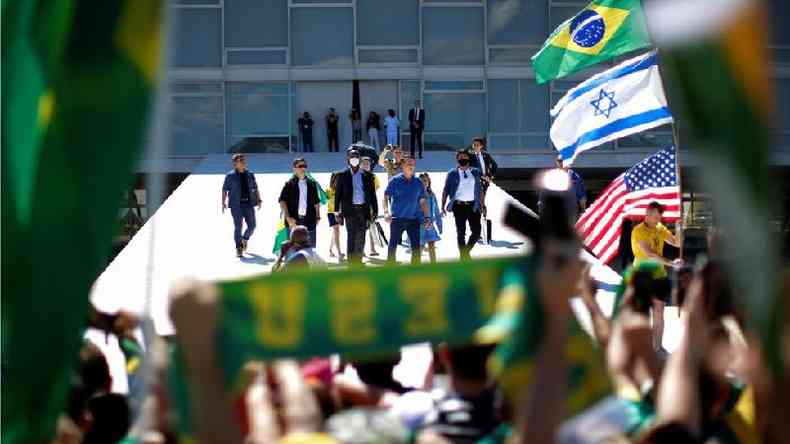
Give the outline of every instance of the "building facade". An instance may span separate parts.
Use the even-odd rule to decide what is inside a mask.
[[[302,143],[296,119],[307,110],[314,120],[313,137],[315,151],[327,151],[327,136],[324,116],[331,106],[340,115],[339,136],[341,148],[351,143],[352,131],[348,113],[355,106],[361,111],[363,128],[369,111],[385,116],[388,109],[394,109],[400,119],[402,145],[409,146],[408,111],[420,98],[427,115],[423,146],[428,150],[446,150],[466,146],[473,136],[486,136],[491,151],[509,159],[507,165],[513,168],[529,168],[537,157],[549,165],[553,151],[548,136],[550,106],[568,89],[605,65],[568,79],[537,86],[529,60],[554,28],[584,7],[587,1],[525,0],[173,0],[169,8],[170,31],[168,58],[169,158],[196,158],[210,153],[299,151]],[[776,121],[777,163],[790,166],[790,7],[787,0],[771,0],[774,29],[770,46],[779,108]],[[581,161],[584,166],[627,166],[647,152],[672,142],[671,128],[664,127],[608,144]]]

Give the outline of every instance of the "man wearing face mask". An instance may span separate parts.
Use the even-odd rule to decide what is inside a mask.
[[[361,264],[364,251],[365,235],[369,223],[378,213],[378,206],[376,198],[373,173],[360,169],[360,153],[356,150],[352,149],[347,152],[349,168],[339,173],[335,197],[336,220],[341,224],[345,221],[347,232],[347,253],[351,264]]]
[[[442,196],[442,217],[448,211],[452,211],[455,220],[459,250],[461,258],[470,258],[470,252],[472,248],[480,238],[481,230],[481,215],[483,196],[481,181],[481,172],[476,168],[470,166],[471,162],[470,153],[466,150],[458,150],[456,157],[458,166],[448,172]],[[467,222],[472,233],[467,241],[466,237],[466,228]],[[450,202],[446,204],[449,196]]]

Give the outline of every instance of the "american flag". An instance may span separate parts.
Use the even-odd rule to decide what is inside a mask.
[[[616,178],[601,194],[598,198],[581,216],[576,224],[576,229],[588,249],[605,264],[618,254],[623,221],[627,218],[634,220],[641,220],[650,202],[657,201],[664,207],[663,220],[667,222],[673,222],[680,218],[681,212],[680,192],[676,174],[676,155],[674,147],[668,147],[652,155],[638,163]]]

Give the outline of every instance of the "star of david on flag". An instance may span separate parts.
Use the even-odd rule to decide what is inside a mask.
[[[594,116],[603,115],[609,118],[611,111],[618,105],[614,100],[614,92],[607,92],[603,89],[601,89],[598,98],[590,102],[594,109]]]
[[[550,112],[554,119],[550,131],[551,140],[566,166],[571,164],[580,153],[610,141],[666,124],[672,123],[673,119],[668,109],[658,68],[656,51],[653,51],[626,61],[606,71],[594,76],[570,90],[561,98]]]

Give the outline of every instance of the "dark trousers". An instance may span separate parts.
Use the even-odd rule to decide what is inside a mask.
[[[420,239],[420,223],[419,219],[413,219],[393,218],[390,225],[390,236],[388,246],[388,255],[387,259],[389,263],[394,263],[396,259],[396,250],[398,245],[401,241],[404,230],[408,237],[411,249],[411,264],[419,264],[421,260]]]
[[[365,234],[367,229],[370,216],[370,210],[368,205],[352,205],[351,209],[343,211],[347,233],[347,253],[349,260],[352,264],[361,264],[364,251],[365,239]]]
[[[311,247],[315,248],[317,240],[316,220],[308,220],[305,216],[300,216],[296,218],[296,225],[300,225],[304,226],[308,229],[310,240],[309,238],[309,243]],[[287,227],[287,231],[290,239],[290,227]]]
[[[362,129],[360,128],[356,128],[352,130],[352,143],[361,142],[362,140]]]
[[[459,248],[461,258],[469,258],[471,249],[480,238],[481,230],[481,212],[473,210],[474,206],[474,202],[463,202],[457,201],[453,203],[453,212],[455,220],[457,235],[457,241]],[[468,222],[471,232],[471,234],[467,242],[466,238],[466,226]]]
[[[255,211],[253,205],[249,202],[242,202],[240,206],[237,207],[233,206],[230,209],[234,224],[234,239],[236,248],[240,248],[242,244],[242,239],[249,240],[256,226]],[[243,236],[241,232],[243,220],[246,224],[246,229]]]
[[[339,148],[338,130],[328,130],[327,134],[328,140],[328,146],[329,152],[338,152]]]
[[[418,149],[419,157],[422,158],[423,150],[422,136],[423,130],[420,128],[410,127],[410,153],[412,158],[416,157],[415,156],[415,148],[418,144]]]
[[[313,144],[312,132],[311,131],[309,132],[302,132],[301,134],[303,145],[303,152],[312,152],[314,151]]]

